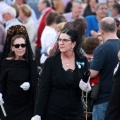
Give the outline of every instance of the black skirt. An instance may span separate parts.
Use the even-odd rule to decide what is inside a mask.
[[[46,110],[46,115],[44,117],[43,116],[41,120],[82,120],[86,119],[84,118],[84,114],[82,109],[79,109],[79,110],[75,108],[65,107],[60,107],[53,105],[49,105],[47,111]]]
[[[2,112],[1,119],[2,120],[31,120],[31,119],[33,116],[33,107],[32,109],[30,105],[28,106],[26,106],[20,107],[20,110],[19,107],[14,107],[12,106],[13,107],[7,106],[8,107],[4,106],[7,116],[5,118]]]

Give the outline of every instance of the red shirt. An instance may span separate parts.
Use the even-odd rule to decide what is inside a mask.
[[[99,75],[98,75],[95,77],[90,79],[90,85],[93,86],[94,86],[94,84],[98,83],[99,79]]]
[[[45,25],[47,15],[51,12],[52,12],[52,9],[51,8],[47,11],[46,12],[43,16],[39,25],[37,35],[37,40],[36,41],[37,47],[41,47],[41,40],[40,40],[43,30],[44,29],[46,24]]]

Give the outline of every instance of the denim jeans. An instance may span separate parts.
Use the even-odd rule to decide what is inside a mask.
[[[104,120],[105,114],[107,108],[108,102],[104,102],[106,103],[98,104],[93,106],[93,110],[92,115],[93,113],[92,117],[92,120]]]

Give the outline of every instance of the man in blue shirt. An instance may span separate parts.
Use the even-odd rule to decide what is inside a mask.
[[[117,26],[116,28],[116,23],[113,18],[109,17],[106,17],[102,19],[100,23],[100,32],[104,41],[104,43],[99,46],[95,49],[93,59],[90,66],[91,78],[94,78],[98,73],[100,77],[100,86],[97,99],[94,104],[93,109],[93,120],[104,120],[105,112],[107,107],[111,92],[112,88],[113,76],[114,67],[115,68],[118,62],[117,54],[120,49],[120,41],[118,37],[116,36],[116,32]]]
[[[95,6],[96,14],[97,15],[91,15],[86,17],[87,25],[87,36],[92,36],[93,35],[94,37],[94,32],[98,32],[99,30],[99,23],[103,18],[107,16],[107,4],[105,3],[99,3]]]

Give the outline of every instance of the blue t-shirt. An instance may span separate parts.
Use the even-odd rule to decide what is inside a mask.
[[[94,54],[93,59],[90,65],[90,69],[94,70],[99,71],[100,79],[100,88],[99,92],[98,99],[95,104],[98,104],[103,103],[108,101],[111,93],[112,88],[113,74],[114,69],[116,66],[118,62],[118,58],[117,56],[118,52],[120,49],[120,40],[118,39],[109,39],[111,40],[107,40],[106,42],[99,46],[94,50]]]

